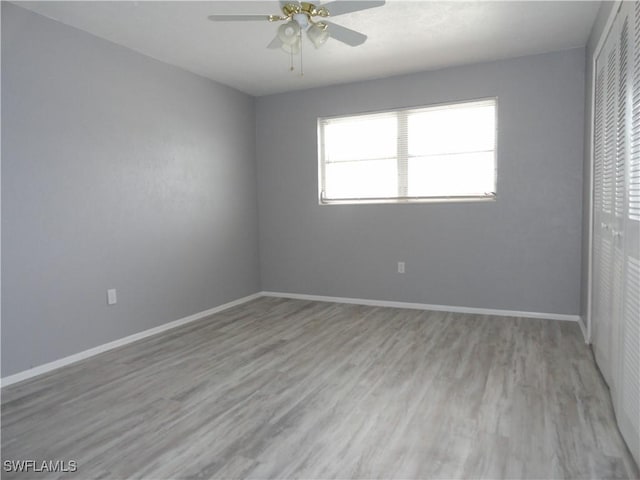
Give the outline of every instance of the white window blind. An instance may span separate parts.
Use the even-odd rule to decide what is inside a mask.
[[[496,188],[496,99],[476,101],[409,109],[402,109],[349,116],[320,118],[318,122],[319,142],[319,186],[321,203],[342,203],[403,202],[434,200],[494,198]]]

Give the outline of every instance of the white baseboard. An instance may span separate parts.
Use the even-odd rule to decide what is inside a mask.
[[[336,297],[313,295],[278,292],[262,291],[261,296],[289,298],[305,300],[330,302],[374,306],[439,311],[475,314],[505,316],[555,320],[579,322],[581,316],[566,314],[548,313],[479,308],[443,305],[402,302],[340,297]]]
[[[255,299],[260,297],[261,293],[256,293],[186,317],[140,332],[119,339],[45,364],[5,377],[0,380],[0,387],[4,387],[51,371],[88,358],[118,347],[131,343],[156,334],[196,321],[211,315]]]
[[[577,321],[584,333],[586,332],[581,317],[576,315],[490,309],[415,303],[341,297],[336,297],[278,292],[262,291],[165,324],[65,357],[0,379],[0,388],[25,380],[29,379],[113,349],[171,329],[175,328],[258,298],[262,296],[287,298],[305,300],[387,307],[475,314],[533,318],[567,321]]]
[[[585,318],[584,316],[580,316],[578,320],[579,325],[581,330],[584,337],[585,342],[588,346],[591,343],[589,338],[588,331],[586,324]]]

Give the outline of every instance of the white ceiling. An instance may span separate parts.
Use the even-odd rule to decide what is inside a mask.
[[[231,86],[255,96],[433,69],[585,46],[600,3],[592,1],[415,1],[389,0],[381,7],[335,17],[332,21],[367,34],[369,38],[363,46],[350,47],[331,39],[320,50],[315,50],[307,41],[304,45],[304,78],[289,71],[289,56],[280,50],[268,50],[266,46],[274,36],[277,25],[268,22],[216,23],[207,20],[207,15],[214,13],[270,14],[279,12],[278,1],[137,1],[14,2],[18,5],[144,54]]]

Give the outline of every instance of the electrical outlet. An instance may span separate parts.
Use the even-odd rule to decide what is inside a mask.
[[[397,268],[397,272],[400,273],[405,273],[405,262],[401,262],[403,261],[399,262],[398,263]]]
[[[107,303],[108,305],[112,305],[117,303],[117,294],[116,289],[108,289],[107,292]]]

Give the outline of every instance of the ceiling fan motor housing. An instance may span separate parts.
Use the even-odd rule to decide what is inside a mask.
[[[288,17],[292,17],[297,14],[303,14],[309,19],[314,16],[329,17],[329,12],[326,8],[322,7],[319,8],[314,4],[307,2],[302,2],[300,3],[291,3],[285,4],[282,8],[284,15]]]

